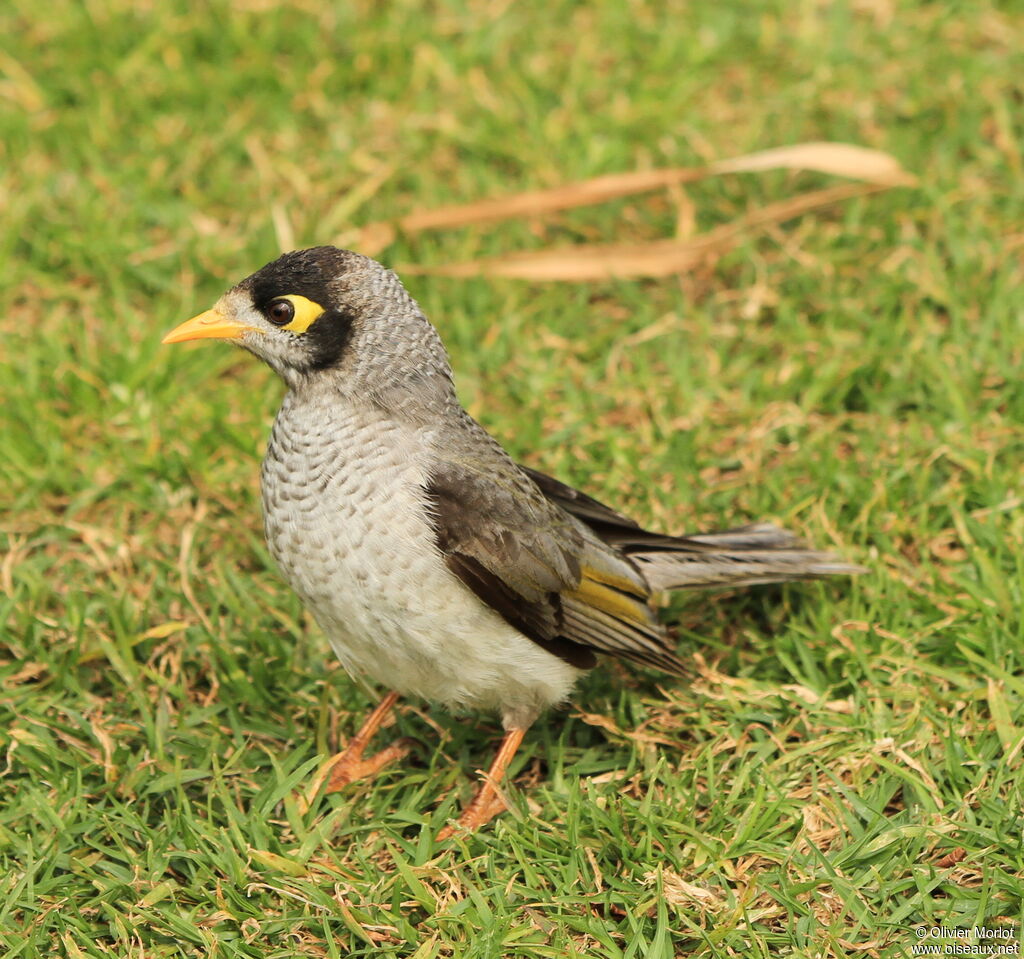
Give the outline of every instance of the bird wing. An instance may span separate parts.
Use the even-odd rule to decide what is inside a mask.
[[[472,592],[530,639],[576,667],[591,668],[595,663],[594,651],[610,654],[675,673],[683,672],[683,665],[673,654],[666,632],[649,605],[651,591],[639,570],[615,549],[602,541],[585,523],[573,517],[528,474],[486,437],[487,444],[468,454],[457,442],[435,466],[425,488],[438,546],[448,566]],[[578,501],[624,525],[632,522],[580,493]]]
[[[577,517],[597,532],[607,532],[611,534],[619,530],[632,533],[641,532],[641,527],[635,521],[582,492],[546,474],[518,463],[520,470],[526,474],[544,494],[547,498],[571,514]]]
[[[459,460],[438,462],[425,488],[438,546],[449,568],[482,600],[525,635],[575,666],[590,669],[596,662],[592,652],[562,637],[564,617],[561,592],[578,587],[582,577],[579,561],[583,546],[582,533],[566,514],[550,504],[510,462],[504,470],[500,461],[483,463],[461,456]]]

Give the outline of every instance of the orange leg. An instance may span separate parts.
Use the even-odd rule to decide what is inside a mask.
[[[463,811],[458,824],[463,829],[472,832],[506,810],[507,806],[500,790],[500,786],[509,765],[524,737],[526,729],[514,728],[506,732],[493,763],[483,778],[483,782],[473,798]],[[449,825],[443,828],[436,838],[440,841],[454,835],[455,828]]]
[[[363,759],[363,754],[371,739],[391,712],[399,697],[397,692],[392,691],[387,694],[368,716],[358,731],[348,742],[344,750],[327,760],[320,768],[310,782],[304,796],[307,807],[315,798],[326,780],[326,792],[334,792],[359,779],[373,776],[386,765],[407,755],[411,747],[411,740],[404,737],[367,759]]]

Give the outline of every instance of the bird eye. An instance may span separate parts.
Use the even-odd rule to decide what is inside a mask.
[[[290,301],[282,299],[271,303],[267,311],[268,319],[276,325],[283,326],[291,322],[295,315],[295,309],[293,305]]]

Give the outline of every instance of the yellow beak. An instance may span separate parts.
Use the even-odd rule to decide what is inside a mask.
[[[186,321],[168,333],[161,341],[166,344],[204,338],[239,339],[245,331],[256,329],[228,317],[215,309],[210,309]]]

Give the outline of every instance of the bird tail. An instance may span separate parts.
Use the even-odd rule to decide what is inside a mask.
[[[862,573],[864,568],[846,562],[834,554],[811,549],[789,531],[764,523],[717,532],[674,537],[641,536],[632,542],[619,545],[639,567],[654,591],[698,588],[735,587]]]

